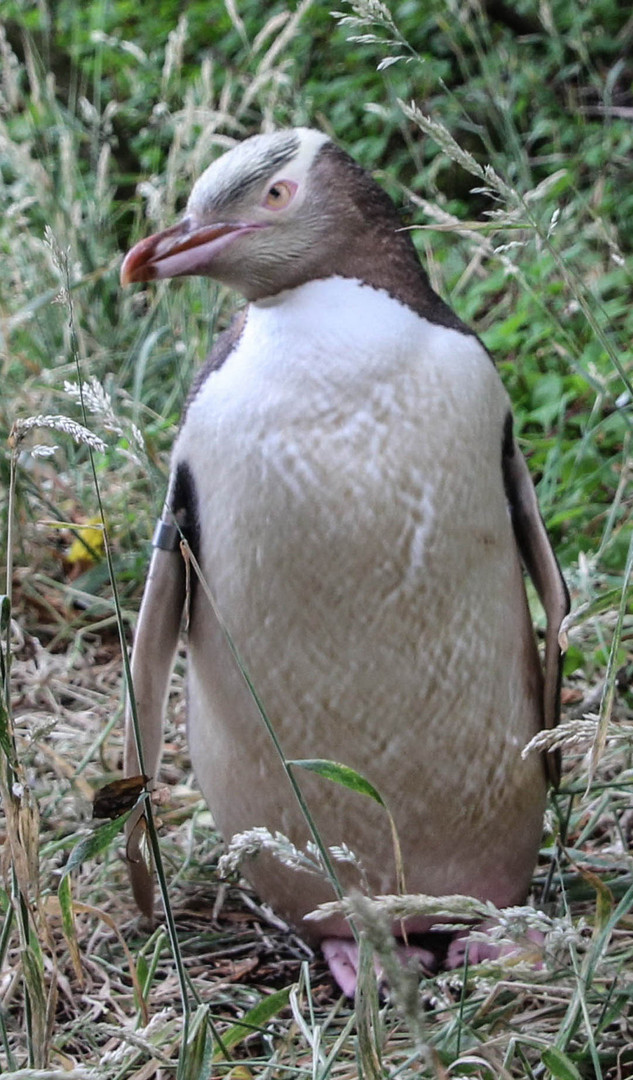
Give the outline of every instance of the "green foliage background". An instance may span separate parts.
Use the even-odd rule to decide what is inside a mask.
[[[82,420],[75,383],[86,382],[91,425],[108,445],[95,459],[127,630],[134,624],[154,520],[164,495],[169,452],[194,371],[237,300],[209,282],[190,280],[122,292],[117,278],[122,255],[135,240],[173,221],[201,169],[235,140],[271,127],[305,124],[324,128],[375,174],[399,204],[435,287],[478,332],[494,355],[512,399],[519,433],[578,613],[572,627],[566,672],[585,689],[600,722],[600,746],[630,709],[631,611],[627,590],[632,562],[631,492],[633,169],[633,18],[619,0],[400,0],[341,0],[338,16],[324,0],[263,4],[257,0],[207,0],[188,4],[3,0],[0,39],[0,428],[8,437],[16,421],[49,415]],[[446,1064],[504,1030],[503,1069],[483,1066],[475,1075],[614,1076],[621,1045],[616,1030],[630,1005],[630,938],[623,931],[610,954],[605,941],[622,912],[605,916],[613,895],[629,896],[625,811],[630,805],[630,753],[625,725],[615,731],[625,748],[603,765],[594,791],[587,797],[585,765],[568,770],[568,829],[575,868],[610,839],[609,887],[587,877],[581,899],[598,890],[591,950],[583,953],[582,925],[556,975],[561,992],[556,1031],[548,1021],[556,993],[531,1017],[532,983],[516,1034],[476,993],[460,1000],[458,1020],[446,993],[433,1036]],[[17,460],[18,479],[13,538],[13,610],[16,622],[45,644],[49,662],[66,650],[70,686],[74,661],[89,640],[91,661],[115,641],[111,586],[104,560],[88,558],[78,577],[54,521],[79,527],[98,513],[95,487],[85,444],[34,422],[34,430],[0,456],[0,507],[6,527],[10,458]],[[38,869],[35,856],[33,896],[50,896],[58,852],[75,843],[69,789],[79,784],[98,743],[100,753],[117,716],[110,701],[107,733],[89,736],[78,773],[65,786],[38,759],[38,731],[17,739],[29,770],[40,769],[42,833],[50,841]],[[117,903],[108,874],[123,871],[114,853],[108,868],[84,868],[100,903]],[[86,1036],[61,1032],[55,1047],[96,1045],[103,1037],[97,1020]],[[48,1061],[51,1033],[43,1032],[39,1057],[29,1046],[29,1063]],[[252,1005],[250,988],[242,986],[240,1016]],[[42,457],[34,443],[58,445],[52,457]],[[0,1033],[6,1048],[12,1041],[0,1009]],[[135,1015],[123,986],[120,1007]],[[9,929],[0,943],[3,958],[11,943]],[[213,842],[199,829],[199,850]],[[26,1060],[17,1034],[16,1063]],[[564,888],[579,888],[569,872]],[[0,903],[10,912],[9,888]]]

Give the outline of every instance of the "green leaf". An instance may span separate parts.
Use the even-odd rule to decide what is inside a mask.
[[[296,759],[287,761],[288,765],[301,767],[342,785],[351,790],[368,796],[375,800],[380,806],[385,807],[384,801],[378,790],[362,775],[348,766],[325,759]]]
[[[10,734],[9,715],[5,703],[3,694],[0,694],[0,747],[11,764],[15,764],[15,754]]]
[[[58,890],[58,895],[60,906],[63,930],[66,935],[70,934],[74,936],[74,922],[72,906],[72,895],[69,875],[65,875],[60,882]]]
[[[7,649],[10,647],[9,642],[9,632],[11,608],[11,604],[10,597],[6,594],[0,594],[0,676],[3,692],[7,676],[8,665],[6,665],[4,643],[6,639]]]
[[[358,976],[355,997],[355,1008],[357,1019],[358,1047],[357,1051],[362,1070],[362,1075],[368,1080],[381,1080],[386,1075],[381,1058],[381,1042],[379,1009],[378,983],[374,963],[374,951],[368,939],[366,931],[361,931],[359,938]]]
[[[77,940],[72,899],[71,880],[69,875],[65,875],[61,880],[58,889],[58,898],[60,907],[63,933],[66,939],[74,970],[79,982],[83,985],[83,976],[81,964],[81,956]]]
[[[191,1021],[184,1060],[184,1067],[182,1073],[182,1080],[209,1080],[211,1068],[211,1056],[209,1052],[210,1046],[208,1036],[209,1005],[199,1005]]]
[[[568,676],[577,670],[583,668],[586,661],[585,653],[575,644],[571,644],[564,656],[563,663],[563,675]]]
[[[143,990],[144,995],[147,996],[148,988],[147,982],[149,973],[149,965],[146,958],[142,953],[138,953],[136,957],[136,965],[138,978]]]
[[[117,818],[102,825],[80,840],[72,850],[61,874],[61,881],[72,871],[78,868],[86,861],[95,857],[108,848],[112,841],[123,829],[126,822],[135,808],[133,808],[126,813]],[[146,799],[146,793],[142,794],[140,801]]]
[[[542,1062],[549,1070],[552,1077],[556,1080],[583,1080],[582,1076],[570,1058],[560,1050],[553,1047],[551,1047],[543,1051],[541,1056]]]
[[[46,989],[44,969],[40,953],[29,944],[21,952],[21,960],[23,967],[25,981],[31,1002],[31,1010],[39,1014],[38,1019],[46,1015]]]
[[[403,863],[399,839],[394,819],[389,809],[378,790],[363,776],[348,766],[325,759],[296,759],[287,761],[287,766],[298,766],[342,785],[350,790],[370,797],[380,805],[387,814],[392,835],[398,892],[402,894],[406,892]]]
[[[6,594],[0,594],[0,633],[4,634],[9,629],[11,610],[11,602],[10,597]]]
[[[255,1031],[263,1028],[265,1024],[278,1014],[288,1004],[291,987],[286,987],[264,998],[242,1018],[243,1019],[222,1035],[223,1048],[227,1051],[232,1049]],[[214,1060],[224,1059],[224,1055],[219,1050],[214,1056]]]

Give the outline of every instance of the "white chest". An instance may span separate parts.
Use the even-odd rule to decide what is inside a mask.
[[[386,295],[347,279],[312,282],[271,302],[251,306],[241,340],[222,367],[209,377],[190,408],[175,450],[175,461],[187,460],[196,484],[205,555],[213,561],[216,579],[231,550],[253,548],[262,553],[267,537],[280,556],[287,557],[289,545],[317,545],[328,562],[328,541],[371,547],[372,539],[386,549],[409,533],[410,557],[421,556],[432,527],[441,528],[451,514],[471,507],[471,523],[491,527],[505,509],[500,482],[500,439],[508,402],[493,366],[476,338],[427,322]]]

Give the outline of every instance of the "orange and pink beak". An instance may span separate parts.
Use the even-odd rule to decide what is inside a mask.
[[[239,235],[257,229],[259,225],[239,223],[216,223],[209,225],[197,226],[191,217],[186,216],[179,222],[163,231],[141,240],[126,255],[121,268],[121,284],[126,285],[132,283],[189,275],[212,276],[212,260]]]

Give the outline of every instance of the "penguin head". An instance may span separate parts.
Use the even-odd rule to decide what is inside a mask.
[[[211,164],[194,184],[183,218],[172,226],[139,242],[126,256],[121,269],[122,284],[191,275],[207,276],[237,290],[249,300],[261,299],[305,282],[340,272],[348,276],[357,276],[349,267],[354,252],[364,260],[380,259],[385,236],[393,243],[400,223],[392,201],[365,171],[323,133],[306,127],[250,137]],[[403,243],[411,242],[401,233]]]

